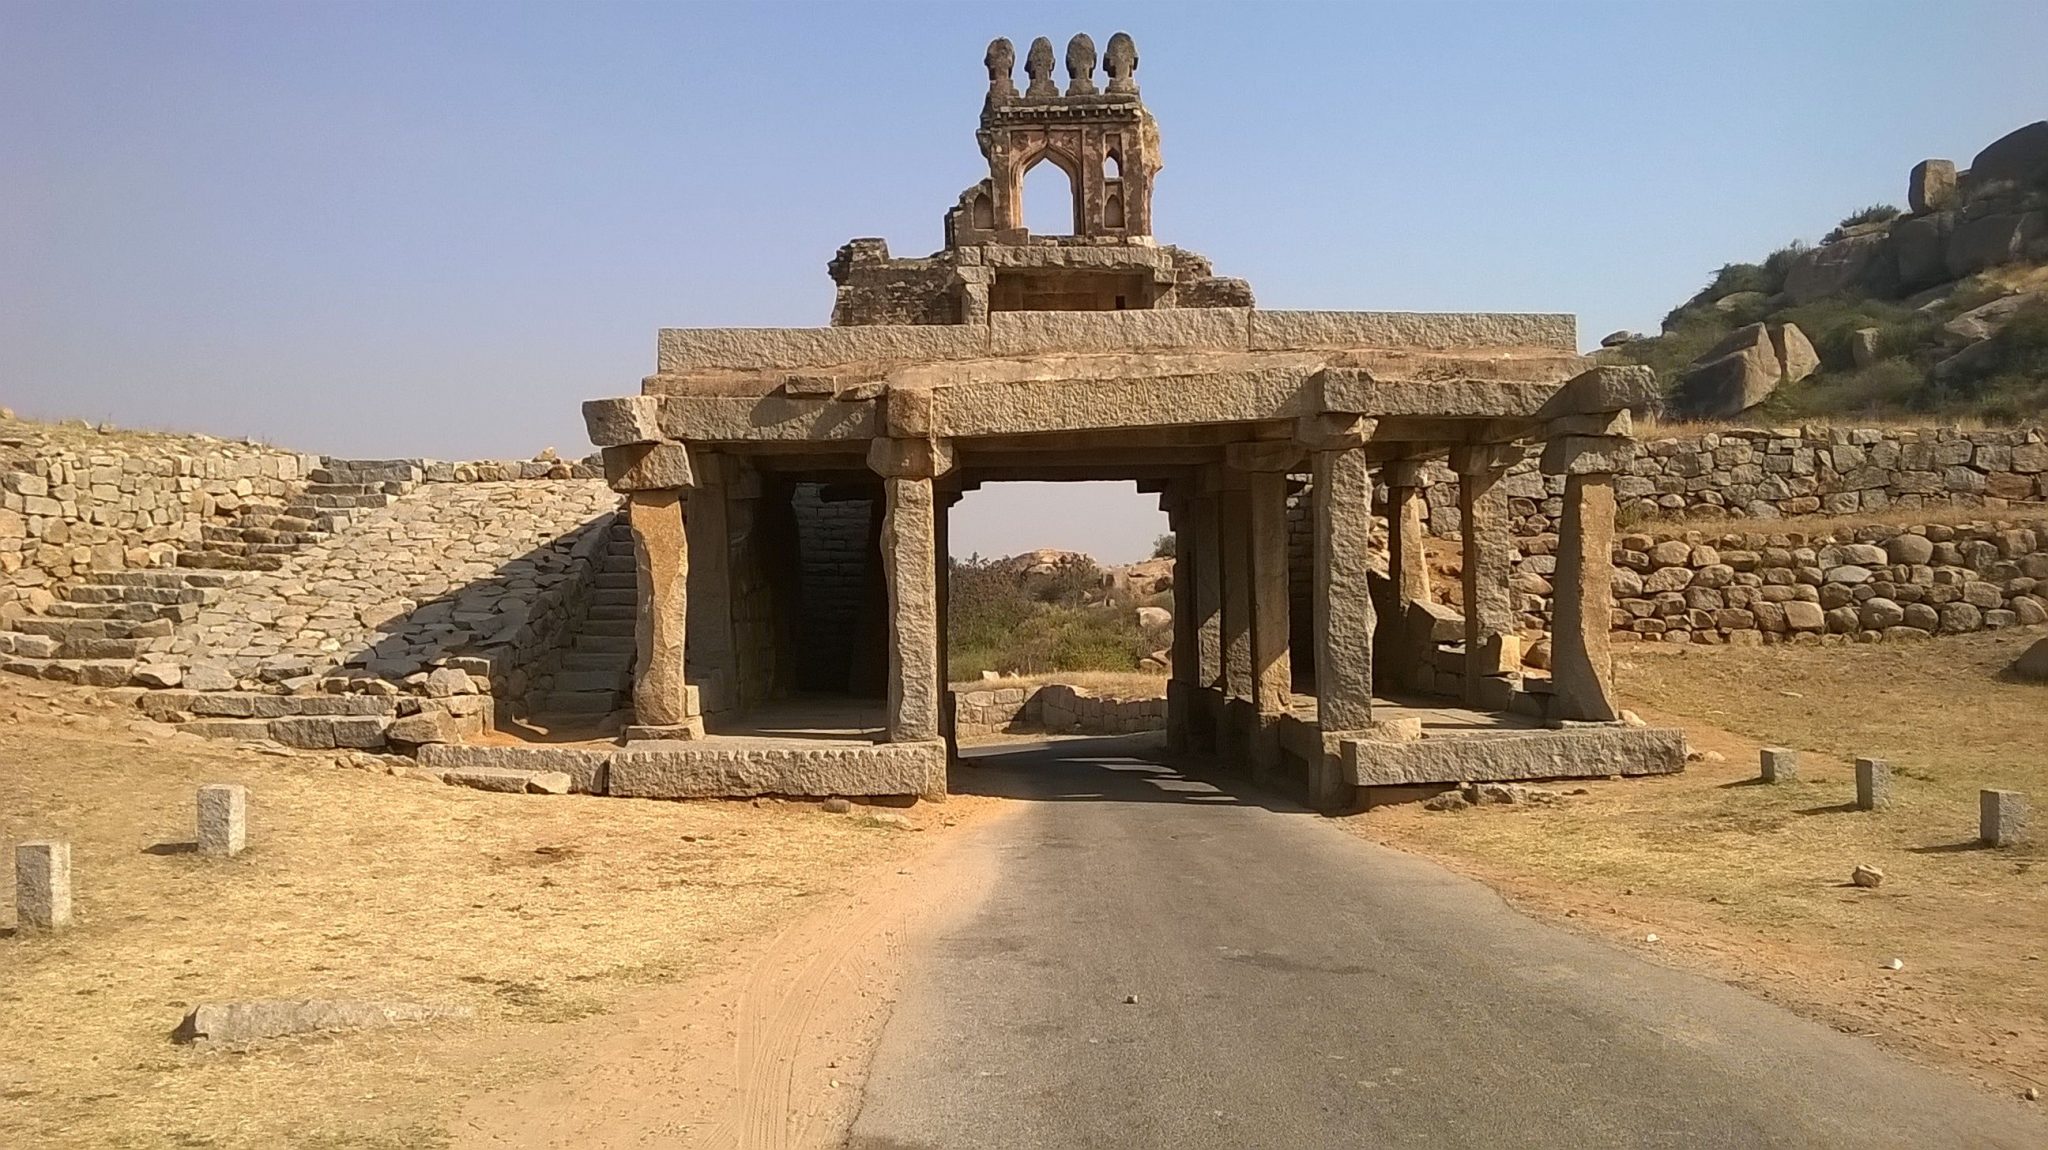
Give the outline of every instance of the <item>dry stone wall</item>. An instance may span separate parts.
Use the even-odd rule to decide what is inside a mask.
[[[165,436],[131,439],[109,435],[105,446],[53,443],[36,434],[0,435],[0,615],[12,604],[33,611],[49,604],[54,587],[91,572],[166,566],[180,550],[198,546],[205,527],[229,523],[237,512],[251,503],[280,503],[302,486],[318,458],[243,442]]]
[[[1061,734],[1122,734],[1164,729],[1166,718],[1165,697],[1125,698],[1098,695],[1086,689],[1063,684],[1049,684],[1037,687],[1014,686],[950,692],[956,737],[970,737],[1001,733],[1042,732]]]
[[[1818,533],[1766,530],[1630,534],[1620,538],[1615,555],[1613,624],[1617,639],[1708,644],[1829,643],[1907,640],[2048,622],[2048,517],[1892,526],[1872,525]],[[1524,541],[1531,548],[1512,577],[1518,608],[1530,629],[1549,629],[1554,535]]]
[[[430,666],[453,657],[466,659],[462,669],[492,678],[494,693],[521,696],[527,686],[513,677],[536,653],[552,645],[563,619],[578,606],[571,596],[586,585],[618,498],[600,479],[429,484],[328,541],[299,553],[277,571],[251,572],[231,586],[172,641],[168,657],[185,666],[185,683],[204,682],[310,689],[324,677],[339,678],[342,689],[379,691],[376,681],[424,694]]]

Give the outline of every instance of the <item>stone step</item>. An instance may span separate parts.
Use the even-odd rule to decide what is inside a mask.
[[[0,657],[0,671],[37,678],[96,686],[122,686],[128,683],[134,672],[135,662],[129,659],[76,659],[64,658],[44,659],[18,657]]]
[[[624,542],[613,540],[606,543],[603,554],[608,557],[621,557],[629,559],[635,554],[635,546],[629,541]]]
[[[590,599],[590,605],[592,609],[600,607],[623,607],[636,611],[638,597],[636,588],[631,586],[622,588],[608,588],[600,587],[593,592]]]
[[[398,495],[400,491],[392,489],[406,486],[399,483],[310,483],[302,490],[305,495]]]
[[[16,621],[14,629],[22,633],[44,635],[70,642],[79,639],[121,639],[167,637],[174,630],[168,620],[135,620],[116,618],[60,618],[45,616],[27,616]]]
[[[57,653],[59,660],[133,660],[169,644],[170,640],[167,636],[150,638],[117,638],[77,637],[64,639]]]
[[[95,620],[123,620],[144,621],[165,618],[174,624],[196,618],[200,609],[197,603],[175,603],[167,604],[131,601],[88,603],[61,601],[50,605],[43,613],[46,617],[62,619]]]
[[[202,543],[264,543],[303,546],[319,543],[330,537],[328,533],[311,531],[295,531],[263,526],[243,526],[223,527],[209,526],[202,529]]]
[[[637,574],[630,570],[621,573],[606,568],[595,576],[593,585],[598,591],[621,590],[637,593]]]
[[[607,671],[629,679],[634,652],[629,647],[621,651],[569,650],[562,655],[562,666],[566,671]]]
[[[283,566],[284,557],[276,555],[264,555],[244,556],[205,551],[180,552],[177,558],[178,565],[183,568],[223,571],[264,571],[277,570]]]
[[[592,670],[565,670],[554,675],[551,689],[556,692],[595,692],[606,691],[616,693],[630,688],[630,676],[622,666],[608,669]]]
[[[539,705],[536,710],[545,714],[605,714],[619,708],[621,704],[621,695],[619,691],[600,690],[596,691],[552,691],[541,696]]]
[[[89,573],[85,578],[84,585],[95,586],[183,587],[202,585],[197,583],[188,583],[189,576],[184,572],[171,568],[150,568],[144,569]]]
[[[395,501],[395,497],[381,493],[372,495],[302,495],[295,498],[289,511],[297,512],[303,508],[335,509],[380,508],[388,506]]]
[[[637,605],[631,602],[624,604],[609,604],[592,602],[585,617],[591,621],[623,619],[630,620],[637,618]]]
[[[586,621],[579,629],[579,636],[615,636],[632,637],[635,632],[635,618],[594,618]]]
[[[202,605],[218,600],[220,589],[179,586],[162,586],[81,584],[67,587],[60,593],[65,602],[79,605],[132,604],[181,604]]]
[[[421,479],[421,471],[416,460],[359,460],[323,459],[321,466],[312,470],[308,477],[310,482],[318,484],[416,483]]]
[[[621,653],[630,658],[636,649],[635,637],[629,633],[621,635],[599,635],[584,633],[576,635],[571,641],[571,650],[588,653]]]
[[[297,553],[301,549],[294,544],[251,542],[210,541],[203,544],[203,549],[210,553],[234,556],[289,556]]]

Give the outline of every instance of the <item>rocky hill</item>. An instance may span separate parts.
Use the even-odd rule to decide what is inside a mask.
[[[1617,332],[1603,340],[1603,357],[1653,366],[1667,385],[1668,413],[1683,418],[1749,418],[1785,421],[1808,417],[1911,418],[1918,416],[1973,417],[2000,423],[2037,421],[2048,406],[2048,121],[2036,121],[1989,144],[1964,171],[1948,160],[1928,159],[1911,168],[1904,212],[1891,205],[1870,206],[1847,217],[1815,246],[1796,241],[1756,263],[1724,264],[1704,289],[1668,314],[1656,337]]]

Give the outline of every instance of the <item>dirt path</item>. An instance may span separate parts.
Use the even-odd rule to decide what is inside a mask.
[[[857,1112],[868,1063],[898,992],[905,954],[921,940],[974,913],[996,878],[995,858],[968,831],[991,820],[1014,817],[1014,808],[982,803],[893,873],[798,919],[771,939],[743,947],[713,973],[645,996],[611,1014],[571,1023],[509,1043],[495,1055],[518,1060],[563,1047],[580,1051],[573,1074],[476,1097],[453,1126],[455,1148],[747,1147],[751,1150],[790,1150],[839,1145]]]

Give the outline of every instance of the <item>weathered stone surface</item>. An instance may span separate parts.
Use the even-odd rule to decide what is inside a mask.
[[[1682,731],[1651,728],[1604,727],[1522,732],[1481,737],[1425,738],[1411,743],[1349,738],[1342,743],[1345,782],[1360,786],[1675,773],[1684,768],[1685,742]]]
[[[233,1045],[309,1032],[383,1028],[408,1023],[473,1017],[473,1009],[465,1006],[341,999],[308,999],[300,1000],[264,1000],[200,1004],[189,1011],[172,1035],[174,1041],[185,1043],[202,1041]]]
[[[574,781],[568,771],[480,767],[440,768],[435,773],[447,784],[501,793],[567,794],[572,789]]]
[[[38,930],[58,930],[70,926],[73,916],[71,850],[69,842],[54,840],[32,840],[18,843],[15,848],[16,899],[17,921],[22,927]]]
[[[633,699],[636,722],[650,724],[682,724],[690,718],[685,703],[684,663],[689,556],[681,493],[675,490],[635,491],[629,495],[629,513],[635,548],[638,597],[636,621],[636,666]]]
[[[1531,347],[1576,350],[1576,317],[1568,314],[1433,313],[1318,311],[1270,311],[1253,309],[1248,319],[1251,350],[1378,348],[1454,349],[1500,347]]]
[[[874,325],[808,328],[661,329],[658,339],[658,372],[668,374],[707,369],[798,369],[867,363],[880,364],[974,358],[990,354],[990,327],[977,324],[956,325]]]
[[[932,480],[928,478],[889,478],[884,480],[886,504],[881,535],[882,560],[889,601],[888,737],[891,742],[916,743],[938,738],[942,682],[937,584],[936,525]]]
[[[615,750],[543,745],[502,746],[474,746],[450,744],[420,746],[416,757],[420,767],[438,774],[457,773],[502,772],[526,776],[555,772],[569,776],[571,790],[580,793],[606,794],[606,770]]]
[[[1196,308],[1152,311],[1064,312],[1000,312],[990,315],[990,353],[999,356],[1176,350],[1245,351],[1249,346],[1250,309],[1222,308]]]
[[[603,448],[603,458],[607,482],[616,491],[692,488],[696,482],[688,450],[682,443],[662,442]]]
[[[1887,249],[1887,237],[1881,234],[1847,236],[1808,250],[1793,260],[1787,270],[1784,292],[1794,303],[1808,303],[1827,296],[1843,293],[1862,282]]]
[[[1915,165],[1909,175],[1908,198],[1909,210],[1917,214],[1935,211],[1948,207],[1954,198],[1957,186],[1957,171],[1953,161],[1941,159],[1928,159]]]
[[[2048,637],[2034,643],[2011,663],[2010,672],[2023,680],[2048,683]]]
[[[1855,805],[1861,810],[1873,810],[1890,807],[1892,803],[1892,772],[1889,763],[1881,759],[1858,757],[1854,764],[1856,791]]]
[[[2032,122],[2010,132],[1989,144],[1976,155],[1969,168],[1972,187],[1980,187],[1989,183],[2009,180],[2024,184],[2042,177],[2048,170],[2048,120]]]
[[[2028,839],[2028,807],[2026,795],[2022,792],[1993,789],[1980,790],[1980,822],[1979,841],[1988,846],[2005,847],[2019,845]]]
[[[1561,522],[1552,636],[1551,673],[1555,714],[1577,720],[1606,721],[1616,719],[1609,638],[1614,509],[1612,477],[1595,475],[1573,475],[1566,477],[1564,515]]]
[[[1768,326],[1755,322],[1735,330],[1688,366],[1681,381],[1679,400],[1687,411],[1703,415],[1732,416],[1764,402],[1785,378],[1785,367]]]
[[[1372,724],[1372,673],[1375,614],[1368,587],[1373,482],[1364,448],[1316,453],[1313,460],[1312,510],[1314,545],[1312,605],[1317,682],[1324,685],[1319,692],[1320,722],[1325,731],[1360,730]]]
[[[1952,277],[1959,278],[1993,267],[2022,259],[2035,241],[2048,233],[2048,213],[2036,212],[1994,214],[1958,220],[1949,237],[1946,252],[1946,267]]]
[[[1771,331],[1772,344],[1781,366],[1783,383],[1796,383],[1805,379],[1820,367],[1820,357],[1810,341],[1796,324],[1787,322],[1779,325]]]
[[[1798,781],[1798,759],[1796,751],[1782,747],[1763,747],[1759,752],[1761,779],[1767,783],[1782,783]]]
[[[200,787],[197,794],[197,849],[200,854],[219,857],[233,857],[245,849],[247,833],[247,792],[244,786],[237,784],[207,784]]]
[[[588,436],[593,444],[602,448],[635,444],[653,443],[663,438],[659,420],[660,400],[652,396],[629,396],[586,401],[582,406]]]
[[[613,753],[608,768],[608,794],[647,798],[685,798],[727,795],[912,795],[944,793],[946,754],[943,741],[878,744],[823,744],[814,748],[783,745],[649,744],[648,749],[630,748]]]

